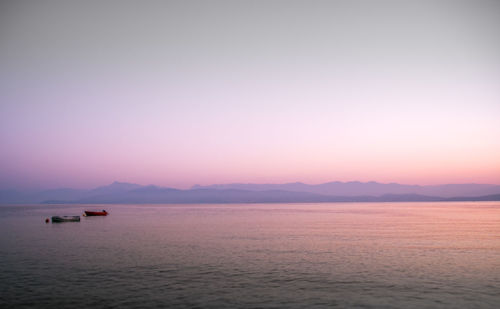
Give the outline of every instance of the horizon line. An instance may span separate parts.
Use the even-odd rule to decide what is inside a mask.
[[[337,183],[347,184],[352,183],[368,184],[395,185],[426,187],[453,185],[479,185],[500,186],[500,184],[492,183],[469,182],[459,183],[450,183],[428,184],[429,185],[421,184],[413,184],[393,182],[380,182],[372,180],[370,181],[361,181],[357,180],[343,181],[335,180],[317,183],[308,183],[299,181],[291,182],[282,182],[272,183],[268,182],[264,183],[252,182],[238,182],[216,183],[203,185],[198,183],[191,185],[186,188],[182,188],[171,186],[158,185],[151,183],[147,184],[143,184],[132,182],[114,180],[110,183],[107,183],[91,187],[80,188],[76,187],[63,187],[41,188],[0,188],[0,191],[44,191],[68,189],[79,190],[90,190],[108,186],[115,184],[125,184],[136,185],[144,187],[152,186],[162,188],[167,188],[181,190],[191,190],[197,187],[228,186],[226,185],[278,185],[301,184],[310,186],[314,186],[326,184]]]

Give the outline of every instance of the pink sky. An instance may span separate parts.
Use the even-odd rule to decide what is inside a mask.
[[[217,10],[210,7],[200,10],[179,5],[164,11],[156,7],[135,9],[125,7],[118,13],[111,7],[57,7],[57,13],[42,4],[16,7],[3,15],[0,35],[5,51],[0,57],[0,188],[95,187],[115,180],[184,188],[192,185],[236,182],[277,183],[300,181],[310,183],[359,180],[413,184],[474,183],[500,183],[500,27],[491,9],[480,7],[429,8],[420,6],[391,15],[377,7],[345,7],[344,11],[306,7],[284,14],[279,7],[270,6],[264,12],[256,7],[243,10],[229,5]],[[142,23],[130,24],[136,18],[142,18]]]
[[[456,183],[500,183],[500,131],[498,121],[499,107],[492,103],[498,98],[486,91],[493,86],[462,84],[441,84],[439,94],[418,92],[422,82],[415,87],[388,80],[375,86],[369,81],[338,81],[331,83],[343,90],[330,90],[329,85],[304,82],[300,88],[288,89],[287,84],[253,81],[251,87],[233,82],[210,85],[210,89],[198,90],[206,86],[203,81],[189,87],[193,90],[150,84],[140,86],[134,81],[120,81],[107,87],[71,85],[68,90],[51,92],[39,91],[17,94],[16,100],[26,102],[45,100],[42,104],[26,103],[8,107],[7,112],[14,117],[3,120],[9,134],[3,134],[2,167],[4,184],[33,187],[91,187],[111,182],[115,180],[186,188],[194,184],[241,182],[277,183],[299,181],[313,183],[356,180],[421,184]],[[352,93],[351,88],[362,87],[365,91]],[[479,96],[484,104],[475,103]],[[471,91],[479,94],[466,97]],[[313,93],[310,98],[304,98],[305,94]]]

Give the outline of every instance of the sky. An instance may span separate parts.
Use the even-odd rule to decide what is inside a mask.
[[[500,184],[500,1],[123,1],[40,1],[0,1],[0,189],[55,188],[60,187],[89,188],[117,181],[185,188],[196,184],[233,183],[261,183],[351,181],[399,182],[409,184],[482,183]]]

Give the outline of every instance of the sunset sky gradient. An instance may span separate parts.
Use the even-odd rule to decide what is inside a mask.
[[[143,2],[109,1],[10,1],[0,5],[0,189],[69,187],[84,188],[120,181],[184,188],[197,184],[239,182],[276,183],[300,181],[310,183],[356,180],[418,184],[465,183],[500,183],[500,1],[147,1]]]

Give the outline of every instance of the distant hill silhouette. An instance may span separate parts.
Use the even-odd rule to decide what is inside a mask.
[[[193,185],[193,189],[215,189],[219,190],[230,189],[234,189],[256,191],[279,190],[302,192],[307,192],[328,195],[357,196],[361,195],[380,196],[386,194],[410,194],[425,195],[441,197],[470,196],[490,195],[500,193],[500,186],[488,184],[451,184],[426,186],[412,185],[407,185],[394,183],[362,182],[355,181],[349,182],[340,182],[337,181],[314,185],[305,184],[300,182],[280,184],[243,184],[239,183],[227,184],[218,184],[206,186]]]
[[[434,186],[416,186],[396,184],[384,184],[373,182],[334,182],[318,185],[309,185],[301,183],[277,184],[235,184],[204,186],[195,186],[188,190],[160,187],[152,185],[146,186],[131,183],[113,182],[112,184],[89,190],[63,189],[47,190],[38,192],[0,191],[0,204],[40,203],[71,203],[94,204],[117,203],[128,204],[165,203],[284,203],[299,202],[303,203],[328,202],[359,202],[436,201],[495,201],[500,200],[500,186],[496,185],[472,184],[461,184]]]

